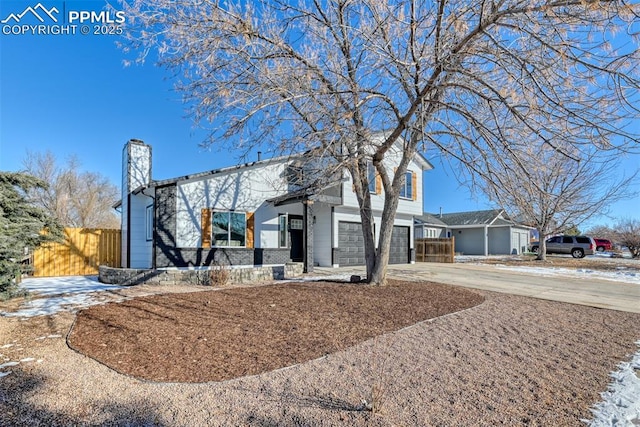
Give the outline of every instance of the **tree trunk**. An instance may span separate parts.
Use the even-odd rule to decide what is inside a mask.
[[[391,240],[395,218],[399,197],[399,190],[394,189],[390,192],[385,192],[385,201],[381,220],[379,240],[375,266],[371,276],[369,282],[376,285],[383,286],[387,284],[386,278],[390,251]]]
[[[538,229],[539,239],[538,250],[538,254],[536,258],[536,260],[546,261],[546,236],[544,232],[540,229]]]
[[[350,169],[350,171],[353,182],[354,189],[360,210],[361,225],[364,241],[365,260],[366,272],[366,282],[371,283],[378,259],[376,249],[374,231],[374,220],[371,205],[371,197],[368,186],[367,178],[359,172],[366,166],[361,164],[358,168]]]

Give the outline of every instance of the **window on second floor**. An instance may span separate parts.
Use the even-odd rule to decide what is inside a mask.
[[[405,174],[404,182],[400,189],[400,197],[403,198],[415,200],[414,186],[415,185],[414,180],[414,173],[408,170]]]
[[[368,178],[369,190],[371,194],[377,194],[377,185],[376,180],[377,174],[375,168],[371,162],[367,163],[367,170]]]

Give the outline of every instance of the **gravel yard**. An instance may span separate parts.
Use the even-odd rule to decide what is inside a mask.
[[[292,307],[298,307],[310,322],[328,322],[345,335],[333,342],[331,352],[317,345],[312,355],[281,364],[287,369],[267,369],[253,375],[218,381],[191,383],[187,377],[166,382],[117,367],[128,363],[126,358],[96,361],[100,354],[85,355],[70,348],[66,342],[76,317],[68,312],[28,318],[0,317],[0,364],[15,363],[0,370],[8,374],[0,378],[0,424],[21,425],[117,424],[122,425],[447,425],[584,425],[581,420],[593,417],[589,409],[600,400],[610,381],[609,373],[636,351],[640,314],[614,311],[483,291],[469,291],[425,283],[411,288],[431,299],[443,297],[437,312],[407,308],[406,303],[387,295],[382,300],[409,319],[381,328],[367,312],[386,318],[379,307],[347,311],[353,315],[346,320],[328,318],[333,310],[317,310],[332,306],[327,293],[323,299],[316,296],[301,299],[301,292],[319,292],[309,284],[290,286]],[[95,307],[83,313],[103,328],[115,327],[123,338],[139,339],[137,348],[143,360],[162,360],[150,350],[138,345],[154,332],[144,321],[162,316],[162,325],[175,325],[174,332],[161,331],[165,346],[173,346],[186,339],[185,324],[195,326],[192,318],[172,317],[171,312],[147,310],[216,301],[223,293],[209,290],[194,294],[128,299],[131,294],[140,295],[161,291],[188,291],[189,287],[154,289],[138,287],[113,292],[113,299],[122,300],[139,314],[146,306],[148,319],[140,315],[125,318],[123,303]],[[241,304],[231,305],[232,298],[244,298],[261,288],[280,299],[272,304],[287,306],[287,286],[253,288],[224,290],[227,317],[218,320],[258,321],[265,313],[240,310]],[[213,352],[194,362],[190,353],[173,350],[163,357],[162,366],[186,366],[198,375],[226,362],[223,355]],[[120,317],[97,316],[104,307],[111,307]],[[320,285],[342,287],[362,291],[363,285]],[[80,341],[72,333],[68,340],[75,348]],[[425,307],[414,292],[417,307]],[[202,338],[214,331],[202,330]],[[443,308],[454,313],[443,316]],[[262,334],[251,334],[256,340]],[[209,380],[192,377],[193,381]],[[291,320],[291,314],[282,317]]]

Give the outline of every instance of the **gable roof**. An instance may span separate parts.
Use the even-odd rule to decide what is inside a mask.
[[[474,211],[464,212],[460,212],[444,214],[439,218],[449,226],[461,226],[484,225],[491,225],[504,211],[500,209],[493,209],[491,210]]]
[[[421,216],[415,218],[416,222],[428,225],[444,226],[451,228],[489,226],[513,226],[527,228],[532,228],[515,222],[507,215],[503,209],[492,209],[490,210],[484,210],[452,213],[435,215],[433,214],[425,213]]]
[[[150,184],[133,190],[134,195],[149,187],[157,187],[174,184],[178,182],[183,181],[202,178],[215,175],[223,174],[246,168],[271,164],[295,160],[305,157],[305,153],[298,153],[289,155],[279,156],[271,158],[215,169],[167,179],[159,180],[151,180]],[[423,171],[428,170],[432,170],[434,167],[421,153],[416,151],[414,155],[413,159],[420,167]]]
[[[445,227],[448,225],[440,219],[439,220],[438,216],[427,213],[425,213],[421,216],[417,217],[415,217],[416,223],[422,224],[425,225],[431,225]]]

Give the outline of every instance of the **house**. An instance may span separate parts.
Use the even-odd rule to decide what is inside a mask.
[[[451,213],[435,215],[426,213],[415,218],[415,233],[417,238],[448,237],[455,237],[455,252],[467,255],[490,255],[521,254],[527,251],[531,227],[516,223],[501,209],[489,210]]]
[[[364,265],[364,248],[358,203],[348,173],[343,170],[341,179],[313,194],[296,187],[291,181],[291,171],[296,169],[296,156],[274,158],[170,179],[156,180],[152,178],[152,147],[139,140],[131,140],[124,146],[122,200],[119,206],[122,212],[122,266],[132,268],[196,267],[214,264],[239,265],[280,265],[290,262],[303,262],[305,271],[312,271],[314,266],[339,266]],[[414,249],[413,217],[422,214],[422,173],[433,166],[418,153],[410,163],[398,207],[392,235],[391,263],[412,263],[415,258]],[[377,241],[384,198],[378,180],[372,178],[371,191]],[[385,166],[391,173],[401,156],[401,146],[388,151]]]

